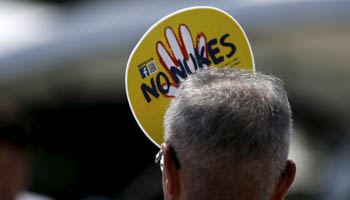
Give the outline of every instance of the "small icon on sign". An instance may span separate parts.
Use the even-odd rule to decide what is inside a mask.
[[[149,76],[150,74],[148,70],[147,66],[145,66],[139,69],[141,76],[143,79]]]
[[[150,74],[152,74],[158,71],[157,68],[157,67],[154,61],[152,61],[152,62],[147,65],[147,66],[149,70]]]

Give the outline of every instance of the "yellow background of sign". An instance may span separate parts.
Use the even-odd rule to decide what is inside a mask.
[[[197,41],[197,35],[202,33],[206,36],[207,42],[215,38],[219,41],[213,48],[217,47],[221,50],[215,57],[224,56],[229,53],[232,49],[220,46],[220,38],[225,34],[229,33],[229,37],[224,41],[232,43],[236,46],[236,51],[234,55],[228,59],[225,56],[225,60],[216,67],[234,64],[234,59],[238,58],[240,63],[235,66],[237,68],[242,68],[254,71],[254,62],[252,52],[248,41],[243,31],[238,23],[233,18],[222,11],[211,7],[195,7],[179,11],[169,15],[162,19],[150,28],[141,39],[130,55],[126,71],[126,87],[129,104],[136,120],[143,131],[149,138],[154,143],[159,146],[163,141],[163,117],[172,98],[166,98],[159,92],[159,98],[157,99],[150,95],[151,100],[148,104],[141,89],[142,82],[152,87],[150,81],[152,77],[156,80],[156,75],[161,71],[168,75],[167,72],[160,62],[156,50],[156,42],[161,41],[170,54],[173,54],[167,43],[164,31],[166,27],[170,27],[174,30],[179,42],[179,36],[178,29],[179,25],[184,24],[188,27],[191,33],[193,42],[195,48]],[[152,57],[159,71],[143,79],[141,76],[138,65],[150,59]],[[209,55],[211,63],[211,67],[214,65]]]

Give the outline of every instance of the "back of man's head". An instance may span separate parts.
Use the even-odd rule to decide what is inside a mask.
[[[180,163],[183,176],[183,192],[187,199],[247,199],[251,200],[258,199],[267,199],[274,190],[285,167],[288,156],[291,128],[291,111],[288,100],[282,81],[272,76],[238,70],[231,68],[212,68],[198,72],[194,75],[188,77],[180,86],[165,115],[164,124],[165,133],[164,141],[172,147],[176,153]]]

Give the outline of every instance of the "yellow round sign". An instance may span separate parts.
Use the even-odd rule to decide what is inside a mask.
[[[230,66],[254,71],[254,61],[252,51],[248,40],[243,30],[236,20],[224,11],[211,7],[193,7],[181,10],[165,17],[152,26],[143,36],[133,50],[129,58],[126,71],[126,91],[129,104],[136,120],[143,131],[149,138],[152,142],[158,146],[163,142],[163,117],[170,102],[176,95],[176,91],[180,84],[189,74],[193,74],[198,70],[205,69],[213,66],[217,67]]]

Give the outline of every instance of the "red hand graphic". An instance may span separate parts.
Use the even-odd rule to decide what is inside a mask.
[[[164,83],[163,87],[169,87],[169,92],[164,96],[171,97],[176,97],[176,91],[180,83],[188,76],[186,75],[194,73],[200,68],[208,68],[210,64],[208,57],[206,41],[206,36],[202,33],[197,35],[196,47],[195,49],[190,31],[186,25],[180,24],[178,30],[180,39],[177,38],[172,28],[170,27],[165,28],[165,35],[168,45],[171,49],[171,53],[169,53],[164,44],[159,40],[156,45],[156,49],[159,59],[161,63],[168,73],[171,78],[170,86],[165,84]]]

